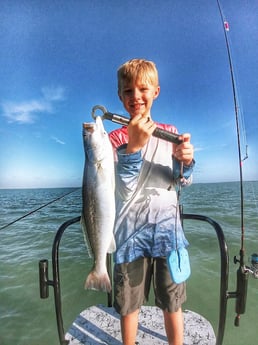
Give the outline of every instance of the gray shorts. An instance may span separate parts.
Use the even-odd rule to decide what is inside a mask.
[[[152,277],[153,277],[153,286],[155,297],[155,304],[164,311],[171,312],[176,312],[186,300],[186,283],[176,284],[172,281],[167,265],[166,258],[149,258],[145,257],[136,260],[130,263],[118,264],[114,265],[114,306],[117,312],[123,316],[133,312],[141,307],[148,299]]]

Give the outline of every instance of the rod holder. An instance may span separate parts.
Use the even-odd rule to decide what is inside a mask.
[[[39,278],[40,294],[40,298],[45,299],[49,297],[49,289],[48,270],[48,260],[44,259],[39,261]]]
[[[247,294],[248,282],[249,272],[245,270],[242,266],[240,266],[237,272],[237,282],[236,301],[235,309],[237,315],[236,315],[234,324],[237,328],[238,327],[240,323],[240,315],[245,313],[246,306]]]
[[[244,314],[245,312],[247,296],[247,292],[248,282],[249,272],[246,271],[241,267],[240,266],[237,272],[237,292],[236,309],[236,313],[239,314]]]

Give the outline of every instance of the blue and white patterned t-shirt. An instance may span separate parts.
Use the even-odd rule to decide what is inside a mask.
[[[143,149],[135,153],[129,154],[125,152],[128,139],[127,130],[126,126],[114,131],[109,134],[110,140],[115,150],[116,162],[116,218],[114,231],[117,249],[114,255],[114,261],[117,263],[131,262],[141,257],[162,257],[166,256],[174,249],[187,246],[188,244],[181,225],[177,199],[177,193],[175,189],[176,184],[180,175],[180,166],[179,162],[172,158],[173,150],[173,144],[161,139],[152,136]],[[183,184],[190,184],[191,180],[192,166],[183,168],[183,179],[181,179]],[[175,132],[176,130],[174,126],[157,124],[161,128]]]

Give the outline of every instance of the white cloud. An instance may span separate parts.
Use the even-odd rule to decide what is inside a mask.
[[[52,136],[51,139],[52,139],[57,143],[62,144],[60,145],[65,145],[65,142],[61,140],[54,136]]]
[[[3,111],[2,114],[7,120],[10,123],[31,124],[35,122],[41,113],[53,113],[53,102],[64,100],[64,88],[60,87],[55,87],[57,88],[51,87],[46,87],[41,90],[44,97],[34,100],[30,100],[18,103],[9,101],[2,103],[2,107]]]
[[[19,123],[24,124],[34,123],[37,117],[37,114],[43,112],[51,112],[51,104],[46,103],[46,102],[34,100],[30,100],[32,101],[22,102],[23,103],[7,102],[2,104],[3,112],[2,116],[6,117],[8,122],[10,123],[15,122]]]
[[[49,101],[60,101],[64,99],[64,91],[65,91],[63,87],[45,87],[41,89],[41,90],[45,99]]]
[[[194,147],[194,152],[199,152],[205,150],[205,148],[200,146],[201,147]]]

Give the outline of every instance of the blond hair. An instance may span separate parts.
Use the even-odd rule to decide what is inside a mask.
[[[131,59],[120,66],[117,72],[118,84],[118,91],[121,91],[122,86],[125,81],[127,83],[136,82],[136,80],[141,80],[141,82],[157,86],[159,85],[158,74],[156,66],[153,62],[143,59]]]

